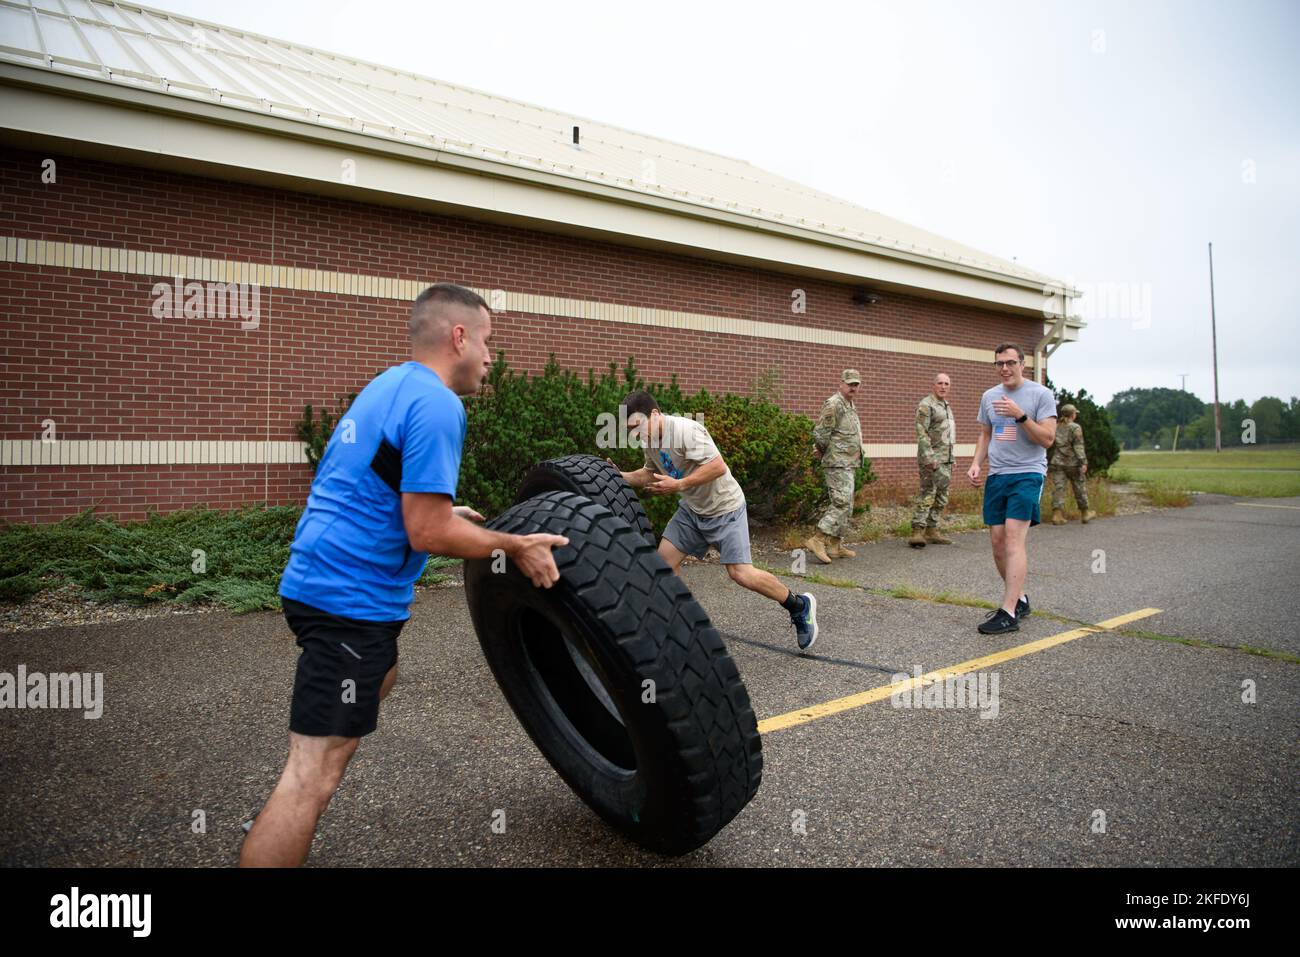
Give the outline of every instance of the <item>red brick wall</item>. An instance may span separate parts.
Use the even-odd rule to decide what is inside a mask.
[[[150,510],[163,512],[194,506],[229,508],[251,503],[302,504],[309,484],[306,465],[271,464],[215,465],[158,465],[42,467],[23,466],[0,469],[0,486],[5,504],[4,521],[51,522],[92,507],[122,518],[143,518]]]
[[[41,184],[41,155],[10,150],[0,154],[0,235],[373,274],[706,313],[982,348],[1008,338],[1031,350],[1041,335],[1041,321],[892,294],[866,310],[851,303],[852,287],[602,243],[427,214],[64,157],[57,159],[58,183]],[[154,278],[0,263],[0,301],[5,349],[0,369],[0,439],[36,439],[44,419],[55,419],[60,439],[162,439],[289,440],[304,404],[329,404],[405,357],[406,306],[398,302],[322,293],[262,289],[260,327],[245,332],[234,319],[155,319],[150,311]],[[912,442],[914,407],[940,369],[951,375],[961,443],[973,441],[978,394],[997,380],[990,364],[552,317],[501,313],[494,320],[500,347],[514,367],[538,371],[551,351],[563,365],[583,371],[634,358],[647,379],[667,381],[675,372],[684,389],[747,392],[757,378],[775,368],[786,407],[813,416],[834,389],[842,367],[856,366],[864,377],[859,403],[867,442]],[[232,505],[247,501],[301,502],[309,480],[306,466],[199,466],[11,468],[0,470],[4,521],[49,521],[92,505],[124,517],[194,504]],[[881,459],[874,468],[884,481],[915,481],[914,459]],[[790,293],[796,286],[807,291],[807,313],[792,314]]]

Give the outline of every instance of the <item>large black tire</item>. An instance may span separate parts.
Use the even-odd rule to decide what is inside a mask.
[[[517,504],[488,524],[492,529],[515,534],[546,533],[567,535],[570,544],[553,551],[562,578],[550,589],[536,588],[509,561],[475,560],[465,563],[465,590],[473,622],[486,658],[506,698],[529,736],[570,787],[604,820],[638,844],[663,854],[683,854],[707,842],[745,806],[759,788],[762,765],[761,742],[753,709],[738,670],[703,609],[645,539],[603,505],[572,493],[550,492]]]
[[[582,495],[604,505],[634,528],[654,546],[656,542],[653,528],[635,491],[622,477],[618,469],[604,459],[594,455],[575,454],[544,461],[533,467],[524,477],[516,501],[521,502],[543,493],[553,491],[565,491]]]

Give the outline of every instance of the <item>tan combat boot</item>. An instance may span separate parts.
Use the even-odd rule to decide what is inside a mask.
[[[908,541],[909,546],[916,548],[923,548],[926,544],[925,529],[921,526],[913,525],[912,534]]]
[[[820,531],[816,531],[804,543],[805,549],[815,557],[821,564],[830,564],[832,560],[825,548],[825,539]]]
[[[841,537],[834,537],[829,539],[830,543],[826,553],[833,559],[844,558],[855,558],[857,553],[844,545]]]
[[[1082,524],[1087,524],[1096,517],[1096,512],[1090,509],[1086,509],[1081,517]]]
[[[939,532],[937,527],[927,527],[925,534],[925,542],[929,544],[953,544],[951,540],[945,537]]]
[[[1053,525],[1063,525],[1067,523],[1062,509],[1057,508],[1053,509],[1052,522]]]

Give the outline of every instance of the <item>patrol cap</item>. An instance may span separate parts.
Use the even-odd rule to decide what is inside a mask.
[[[860,384],[861,380],[858,371],[855,369],[845,369],[842,374],[842,382],[850,384]]]
[[[1064,415],[1073,414],[1077,414],[1078,410],[1073,404],[1067,404],[1059,407],[1058,413]]]

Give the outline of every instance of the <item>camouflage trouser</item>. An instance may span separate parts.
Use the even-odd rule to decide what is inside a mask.
[[[1079,466],[1065,468],[1053,467],[1048,469],[1052,484],[1052,509],[1064,509],[1065,503],[1065,491],[1067,476],[1073,490],[1074,498],[1080,511],[1087,511],[1089,507],[1085,480],[1081,474]]]
[[[948,502],[952,464],[941,464],[933,470],[921,463],[919,467],[920,481],[920,493],[916,501],[912,522],[914,529],[925,526],[937,528],[941,516]]]
[[[830,502],[817,527],[822,533],[831,537],[842,537],[850,529],[854,497],[854,485],[855,469],[834,467],[824,469]]]

